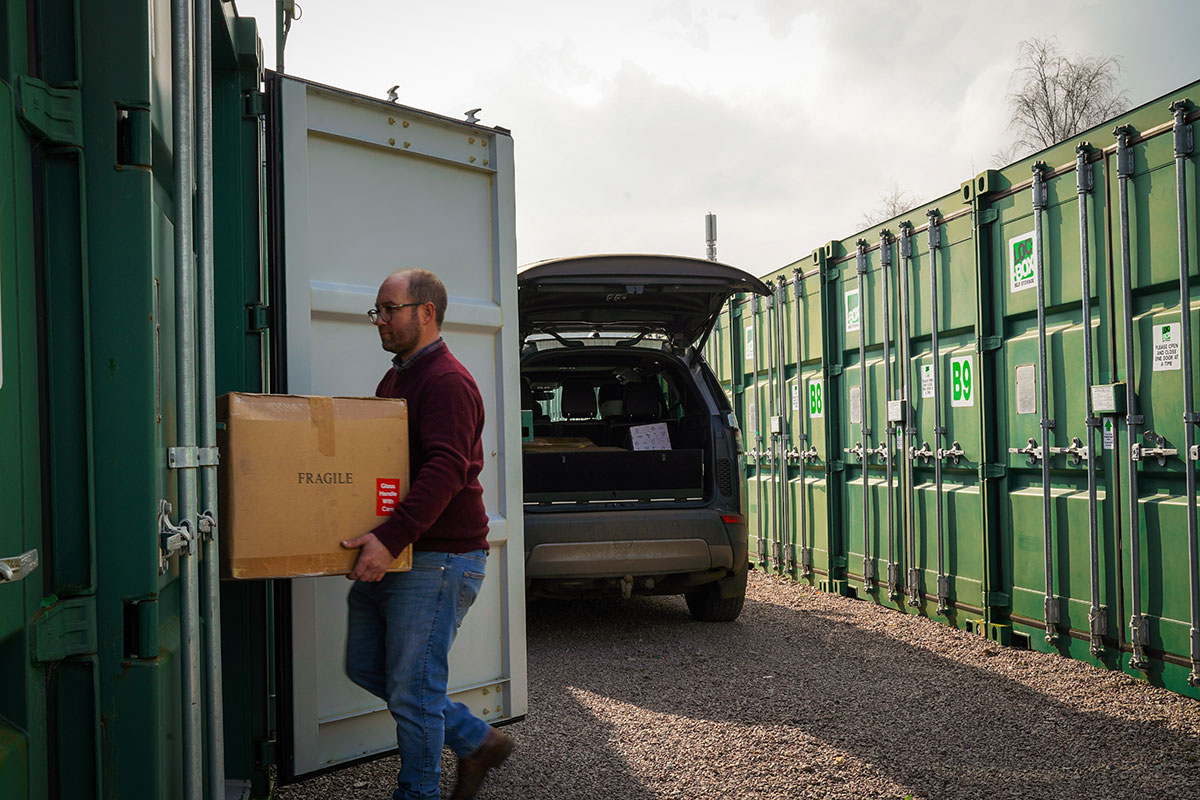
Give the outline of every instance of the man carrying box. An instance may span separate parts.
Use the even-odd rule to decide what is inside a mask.
[[[378,331],[383,349],[394,354],[393,365],[380,382],[375,395],[407,400],[412,487],[384,523],[342,546],[362,549],[349,578],[356,581],[350,593],[346,661],[346,673],[353,682],[386,701],[396,723],[401,766],[393,799],[438,798],[443,744],[453,748],[460,760],[453,800],[473,798],[487,771],[503,762],[514,747],[511,740],[447,696],[448,654],[458,628],[479,590],[486,566],[488,521],[478,477],[483,465],[481,437],[485,416],[481,396],[471,374],[450,352],[439,335],[447,304],[446,289],[433,272],[410,268],[385,278],[368,316]],[[392,561],[409,543],[413,545],[412,569],[405,572],[385,572]]]

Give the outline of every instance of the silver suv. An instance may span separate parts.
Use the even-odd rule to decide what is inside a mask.
[[[727,397],[700,352],[726,301],[733,293],[768,293],[762,281],[729,265],[693,258],[652,255],[599,255],[549,260],[525,266],[518,273],[521,337],[522,409],[532,416],[532,436],[523,451],[526,572],[530,593],[543,596],[575,596],[593,594],[683,594],[694,619],[726,622],[739,616],[745,597],[748,551],[744,499],[740,482],[741,435]]]

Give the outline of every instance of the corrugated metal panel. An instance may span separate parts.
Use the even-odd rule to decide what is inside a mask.
[[[1079,183],[1074,140],[999,171],[987,170],[944,197],[858,236],[834,241],[814,251],[802,289],[802,324],[795,326],[795,264],[769,275],[784,290],[757,310],[744,301],[736,309],[739,348],[721,340],[736,368],[727,381],[747,437],[746,480],[758,566],[1013,643],[1065,654],[1199,696],[1189,679],[1200,661],[1200,623],[1194,478],[1195,385],[1186,409],[1184,359],[1197,363],[1196,151],[1189,140],[1197,113],[1191,105],[1168,108],[1198,84],[1129,113],[1116,122],[1129,126],[1127,156],[1106,125],[1080,137],[1082,173],[1093,181]],[[798,463],[805,448],[818,455],[806,464],[805,525],[799,519]],[[1185,338],[1180,299],[1180,259],[1185,259],[1187,304],[1194,324]],[[1126,419],[1125,376],[1131,375],[1136,414]],[[797,330],[806,341],[796,367]],[[1133,338],[1126,367],[1126,319]],[[1129,292],[1124,291],[1123,262],[1129,261]]]

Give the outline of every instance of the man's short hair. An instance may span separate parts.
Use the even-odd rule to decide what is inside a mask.
[[[442,326],[447,306],[447,293],[443,284],[436,274],[424,269],[414,268],[400,271],[406,276],[406,288],[410,301],[422,303],[430,302],[434,304],[436,326],[440,330]]]

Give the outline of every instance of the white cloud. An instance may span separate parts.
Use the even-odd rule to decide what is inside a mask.
[[[718,212],[721,258],[760,274],[805,256],[825,241],[852,235],[863,211],[875,206],[892,183],[926,200],[945,194],[982,169],[1008,137],[1005,99],[1019,40],[1056,34],[1067,51],[1123,55],[1125,84],[1135,105],[1198,78],[1188,36],[1200,20],[1200,6],[1184,0],[1148,2],[1133,12],[1116,0],[1056,4],[1011,0],[1001,6],[979,2],[849,0],[836,4],[787,0],[611,0],[603,5],[527,0],[503,6],[472,0],[440,5],[307,0],[304,17],[294,25],[287,52],[289,72],[379,97],[399,82],[401,102],[453,116],[482,105],[482,122],[511,128],[516,142],[519,258],[524,261],[587,251],[640,249],[703,254],[703,213]],[[273,0],[237,0],[244,15],[260,15],[268,64],[273,64]]]

